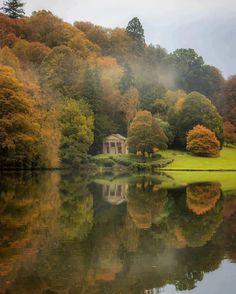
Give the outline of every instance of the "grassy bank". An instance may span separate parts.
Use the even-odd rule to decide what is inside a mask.
[[[232,170],[236,171],[236,148],[225,147],[221,152],[219,158],[212,158],[200,157],[194,156],[186,152],[182,151],[168,150],[160,152],[163,158],[168,159],[172,159],[172,162],[163,169],[170,170],[186,170],[205,171],[209,171],[213,170],[217,171]]]
[[[160,154],[155,155],[153,158],[146,158],[144,159],[140,156],[135,155],[133,154],[125,155],[117,154],[113,155],[109,154],[100,154],[91,158],[91,163],[95,164],[99,167],[109,169],[117,169],[121,168],[122,169],[126,169],[138,171],[149,171],[167,166],[173,159],[167,158],[162,158]]]

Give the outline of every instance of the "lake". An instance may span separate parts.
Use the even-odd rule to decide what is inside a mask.
[[[88,176],[70,172],[48,172],[2,173],[0,180],[0,294],[74,294],[81,293],[102,294],[135,293],[154,294],[158,293],[169,294],[181,293],[206,294],[232,294],[236,292],[236,173],[194,172],[172,172],[149,175],[145,174],[105,174]]]

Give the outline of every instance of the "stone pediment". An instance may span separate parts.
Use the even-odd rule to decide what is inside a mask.
[[[112,140],[117,141],[121,141],[119,140],[126,141],[127,139],[127,138],[119,134],[113,134],[108,136],[107,136],[104,141]]]

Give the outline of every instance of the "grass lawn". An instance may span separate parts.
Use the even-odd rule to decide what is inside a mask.
[[[200,157],[194,156],[188,153],[183,151],[179,151],[171,150],[161,151],[160,154],[165,158],[171,158],[175,160],[171,164],[167,165],[164,169],[169,170],[203,170],[201,171],[208,170],[222,171],[225,170],[232,170],[236,171],[236,148],[225,147],[221,151],[220,158],[212,158]]]
[[[161,185],[164,188],[173,188],[178,187],[185,186],[192,183],[207,182],[219,182],[223,191],[236,191],[236,172],[220,172],[198,171],[165,171],[165,173],[171,177],[169,180],[163,182]]]

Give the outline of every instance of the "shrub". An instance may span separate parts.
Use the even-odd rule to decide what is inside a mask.
[[[236,142],[236,128],[231,122],[227,121],[225,122],[224,123],[224,131],[225,139],[226,143],[235,144]]]
[[[186,149],[195,155],[207,157],[218,157],[219,155],[220,143],[217,139],[215,133],[210,130],[202,125],[198,125],[188,132],[187,137],[187,145]]]
[[[111,159],[105,159],[103,162],[104,167],[110,167],[114,166],[115,162]]]

